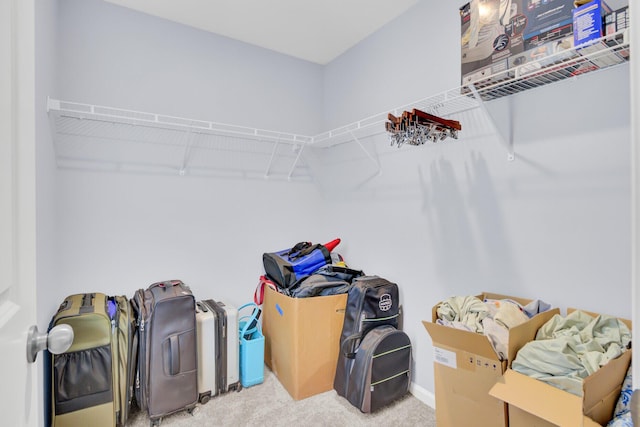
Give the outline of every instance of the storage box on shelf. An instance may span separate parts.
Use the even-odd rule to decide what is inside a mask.
[[[472,0],[460,8],[461,24],[461,79],[463,85],[486,80],[494,82],[504,81],[512,76],[506,71],[513,66],[515,57],[523,58],[522,53],[535,50],[546,44],[573,35],[573,21],[572,16],[573,0],[551,0],[547,1],[525,0]]]
[[[332,389],[337,365],[340,337],[342,330],[347,299],[347,294],[301,298],[292,298],[277,292],[267,286],[263,306],[263,332],[265,340],[265,362],[292,397],[297,401]]]
[[[562,39],[568,36],[573,36],[573,19],[572,12],[574,8],[574,0],[522,0],[522,12],[525,17],[526,25],[524,31],[524,51],[534,49],[549,42]]]
[[[496,352],[486,335],[436,324],[438,303],[432,309],[432,321],[422,321],[433,342],[435,358],[434,369],[436,408],[436,420],[439,427],[473,426],[509,426],[507,406],[504,402],[490,395],[489,390],[500,379],[519,349],[534,338],[539,327],[555,315],[559,313],[559,309],[552,309],[535,316],[528,321],[509,330],[507,358],[503,360]],[[529,304],[532,300],[484,292],[476,297],[480,299],[511,299],[523,305]]]
[[[509,77],[504,73],[508,68],[508,57],[523,51],[523,31],[527,20],[523,20],[521,0],[494,1],[472,0],[460,8],[461,30],[461,68],[462,84],[464,85],[493,76],[494,81],[499,78],[503,79]]]
[[[604,18],[604,35],[610,35],[619,32],[629,27],[630,20],[629,15],[629,7],[625,6],[606,14]]]
[[[631,360],[631,350],[627,350],[622,355],[606,364],[583,381],[583,396],[575,395],[513,370],[508,369],[500,380],[489,390],[492,396],[508,404],[509,427],[527,427],[531,426],[542,427],[565,426],[593,426],[606,425],[612,418],[614,409],[620,393],[625,376]],[[620,318],[627,326],[631,327],[631,321]],[[596,317],[596,313],[588,313]],[[569,309],[569,313],[576,309]]]

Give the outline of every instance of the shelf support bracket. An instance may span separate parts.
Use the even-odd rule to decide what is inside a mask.
[[[189,128],[186,135],[186,140],[185,147],[182,164],[179,173],[180,177],[185,175],[191,149],[193,138],[192,128]]]
[[[360,140],[354,135],[353,131],[350,130],[349,133],[353,139],[360,147],[371,161],[375,164],[377,168],[376,175],[380,175],[381,173],[381,168],[379,163],[366,149]]]
[[[300,148],[298,148],[298,152],[294,162],[291,167],[291,168],[287,177],[288,181],[291,181],[292,176],[295,168],[296,167],[305,146],[305,144],[301,144],[296,146]]]
[[[265,179],[269,178],[271,167],[273,163],[279,144],[279,138],[275,143],[271,154],[269,163],[265,172],[264,177]]]
[[[498,126],[493,117],[486,107],[485,101],[480,96],[474,84],[467,85],[473,94],[480,108],[491,124],[503,145],[507,148],[507,161],[515,161],[513,141],[513,131],[512,122],[513,120],[511,104],[511,97],[509,97],[509,122],[508,120],[509,128],[509,134],[507,139]]]

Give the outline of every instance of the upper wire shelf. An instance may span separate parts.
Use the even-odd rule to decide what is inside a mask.
[[[47,104],[59,167],[160,173],[273,178],[284,178],[288,180],[312,180],[311,172],[302,154],[306,147],[324,148],[355,141],[385,132],[385,123],[389,112],[395,115],[414,108],[441,117],[450,117],[479,108],[484,109],[484,102],[625,63],[630,55],[628,28],[620,32],[606,36],[585,47],[569,49],[441,93],[358,121],[314,136],[303,135],[165,115],[49,99]],[[461,135],[469,131],[463,121]]]
[[[628,28],[616,33],[600,38],[593,43],[583,47],[568,49],[483,78],[429,97],[396,108],[389,112],[397,116],[405,110],[418,109],[431,114],[447,118],[482,106],[483,102],[511,95],[549,84],[625,63],[629,60],[630,50]],[[312,137],[313,143],[323,146],[330,146],[347,142],[356,138],[363,138],[385,132],[385,124],[388,112],[384,112]],[[463,122],[463,133],[466,132]]]

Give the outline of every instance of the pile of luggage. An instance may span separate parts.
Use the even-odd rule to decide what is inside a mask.
[[[73,294],[63,301],[52,320],[49,329],[62,324],[70,325],[74,332],[73,344],[62,354],[51,355],[50,371],[51,413],[50,426],[87,425],[87,419],[94,426],[106,426],[125,425],[133,404],[148,414],[152,426],[159,425],[163,417],[184,410],[193,412],[198,402],[205,403],[213,396],[233,390],[240,391],[238,308],[210,299],[196,302],[190,288],[178,279],[154,283],[147,288],[137,290],[131,300],[124,296],[108,296],[102,293]]]
[[[334,390],[363,412],[373,412],[408,393],[411,379],[412,352],[410,338],[398,327],[401,315],[398,285],[386,279],[347,267],[342,257],[331,251],[340,243],[340,239],[336,239],[324,245],[301,242],[287,249],[262,255],[265,273],[261,278],[253,300],[261,305],[265,285],[279,292],[295,298],[325,296],[347,293],[347,303],[340,341],[340,349],[334,382]]]
[[[148,414],[152,426],[159,425],[163,417],[181,411],[193,412],[198,403],[205,403],[215,396],[263,382],[263,344],[259,320],[261,299],[258,289],[254,297],[256,301],[242,306],[251,309],[251,315],[239,316],[239,308],[211,299],[196,301],[189,287],[178,279],[154,283],[145,289],[138,289],[132,298],[95,293],[75,294],[65,298],[52,319],[48,329],[65,324],[73,329],[74,337],[70,348],[62,354],[48,354],[45,378],[51,394],[48,425],[55,427],[85,425],[88,419],[95,426],[124,426],[134,405]],[[324,245],[302,242],[287,250],[264,254],[265,275],[261,279],[260,289],[268,285],[289,296],[300,298],[348,293],[347,304],[334,385],[335,390],[363,412],[371,412],[406,394],[409,388],[411,373],[411,344],[406,334],[399,329],[400,308],[397,284],[376,276],[367,276],[361,271],[348,268],[340,256],[330,253],[341,240],[336,239]],[[255,344],[262,345],[261,351],[253,350]]]

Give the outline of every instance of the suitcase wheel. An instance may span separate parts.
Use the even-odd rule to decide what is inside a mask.
[[[150,427],[156,427],[160,425],[162,420],[161,416],[160,418],[152,419],[150,421]]]
[[[199,409],[197,406],[194,407],[187,410],[189,414],[193,416],[198,413]],[[205,402],[209,400],[209,399],[208,395],[207,398]]]
[[[208,394],[201,396],[199,402],[202,404],[206,404],[210,399],[210,395]]]

